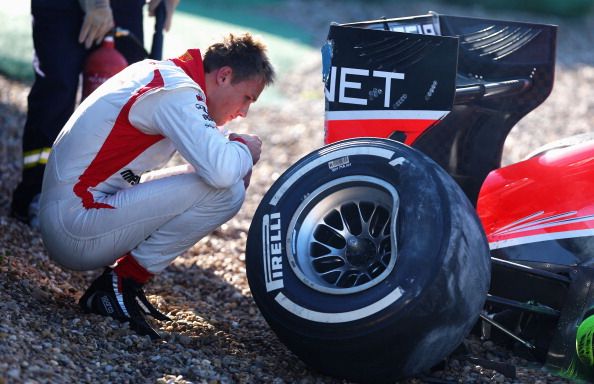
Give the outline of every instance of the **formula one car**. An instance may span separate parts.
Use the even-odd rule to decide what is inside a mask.
[[[513,341],[556,372],[573,377],[592,377],[594,305],[592,256],[594,251],[594,136],[574,137],[542,148],[523,161],[501,168],[503,144],[512,126],[546,99],[554,84],[556,26],[432,14],[332,25],[322,52],[326,105],[324,146],[299,160],[277,179],[259,205],[249,231],[246,253],[248,281],[258,307],[281,341],[311,367],[329,375],[364,382],[392,381],[422,373],[450,355],[471,331],[480,332],[481,337]]]

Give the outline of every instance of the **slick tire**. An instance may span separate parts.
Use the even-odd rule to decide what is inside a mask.
[[[361,382],[388,382],[420,373],[438,363],[460,344],[473,326],[485,301],[490,279],[490,259],[486,238],[473,208],[459,187],[437,164],[417,150],[390,139],[360,138],[337,142],[310,153],[291,167],[274,183],[261,202],[252,221],[247,241],[246,266],[249,284],[254,298],[263,315],[280,340],[309,366],[325,374]]]

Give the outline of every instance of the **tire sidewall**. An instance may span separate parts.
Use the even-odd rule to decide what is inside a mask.
[[[336,333],[348,326],[350,337],[364,331],[371,320],[382,317],[389,307],[391,313],[398,313],[405,306],[414,306],[414,301],[425,292],[439,271],[441,259],[447,246],[450,215],[447,202],[447,195],[437,174],[439,167],[423,154],[403,144],[384,139],[351,139],[332,144],[301,159],[279,178],[264,197],[254,216],[249,232],[246,256],[248,280],[254,297],[263,314],[274,328],[281,327],[295,332],[323,338],[330,337],[327,324],[332,323]],[[376,177],[392,185],[397,189],[400,200],[397,227],[398,254],[394,268],[381,282],[363,291],[344,295],[320,292],[303,283],[294,272],[290,264],[288,239],[290,230],[289,225],[296,210],[309,193],[328,182],[343,177],[356,175]],[[330,167],[331,162],[349,157],[341,167]],[[271,245],[282,251],[272,256]]]

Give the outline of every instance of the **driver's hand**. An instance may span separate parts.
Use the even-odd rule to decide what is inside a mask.
[[[80,0],[81,7],[85,13],[83,24],[78,39],[79,43],[83,43],[88,50],[93,44],[100,44],[104,37],[115,25],[111,8],[109,4],[109,0]]]
[[[165,1],[166,14],[166,18],[164,24],[164,30],[169,31],[171,27],[173,13],[180,1],[181,0],[148,0],[148,4],[149,16],[155,16],[155,10],[161,1]]]
[[[234,141],[239,141],[245,144],[248,148],[252,156],[254,166],[259,160],[261,153],[261,149],[262,143],[261,139],[257,135],[245,134],[241,134],[231,133],[229,136],[229,140]]]

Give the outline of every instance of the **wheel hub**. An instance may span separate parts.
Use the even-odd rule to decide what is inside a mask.
[[[345,255],[347,260],[353,267],[360,268],[365,268],[376,258],[377,252],[375,244],[369,239],[352,237],[348,239],[346,246]]]
[[[379,178],[358,175],[336,179],[321,186],[309,194],[296,210],[289,224],[287,242],[289,264],[299,279],[305,284],[319,291],[336,294],[349,294],[365,290],[384,280],[393,270],[397,256],[396,233],[396,220],[399,204],[399,197],[394,187]]]

